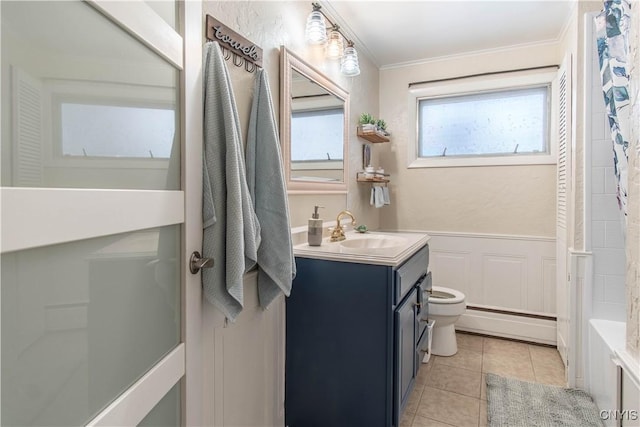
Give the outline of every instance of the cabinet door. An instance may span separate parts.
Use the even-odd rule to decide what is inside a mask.
[[[416,309],[417,297],[417,290],[415,287],[408,295],[402,304],[396,308],[395,313],[395,358],[396,362],[395,381],[395,419],[398,421],[406,402],[413,387],[415,367],[415,350],[417,323]]]

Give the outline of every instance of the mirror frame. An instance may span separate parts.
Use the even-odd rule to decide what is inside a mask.
[[[280,82],[280,125],[281,143],[286,181],[289,194],[346,194],[348,189],[349,137],[349,93],[316,69],[285,47],[281,45]],[[303,75],[324,89],[344,102],[343,147],[343,177],[342,182],[322,182],[295,180],[291,180],[291,86],[293,70]]]

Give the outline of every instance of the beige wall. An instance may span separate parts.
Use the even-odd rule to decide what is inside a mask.
[[[632,127],[629,154],[629,178],[627,246],[627,350],[634,356],[636,360],[640,361],[640,156],[640,85],[637,80],[640,75],[640,26],[633,25],[631,31],[631,55],[632,61],[630,93],[633,108],[631,114]],[[632,22],[640,22],[640,10],[635,3],[632,9]]]
[[[420,64],[380,70],[380,116],[385,119],[392,134],[392,143],[380,148],[384,169],[391,173],[391,193],[393,208],[382,212],[381,223],[383,228],[415,229],[480,233],[523,235],[555,237],[555,199],[556,165],[407,169],[407,143],[412,123],[408,123],[408,86],[410,82],[447,78],[455,76],[556,64],[562,62],[559,46],[554,43],[443,59]]]
[[[368,205],[368,191],[355,183],[355,171],[362,169],[362,143],[355,134],[358,116],[365,110],[377,115],[378,97],[378,70],[363,54],[359,55],[361,74],[355,77],[345,77],[340,74],[338,62],[325,61],[320,50],[307,45],[304,38],[305,21],[311,10],[311,4],[306,2],[282,1],[278,2],[212,1],[204,2],[204,13],[211,15],[261,47],[264,53],[263,65],[269,76],[274,104],[277,110],[280,104],[279,59],[280,46],[284,45],[350,93],[351,113],[349,133],[350,155],[349,169],[350,173],[348,195],[293,195],[289,196],[292,226],[306,225],[314,206],[318,204],[327,207],[320,215],[327,220],[334,219],[340,210],[347,208],[353,212],[360,223],[364,223],[373,228],[378,227],[379,217],[378,213]],[[234,66],[229,62],[229,69],[232,79],[244,138],[246,134],[253,88],[254,75]],[[279,110],[275,113],[279,119]]]

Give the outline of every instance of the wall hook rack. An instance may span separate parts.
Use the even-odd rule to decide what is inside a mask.
[[[249,72],[253,72],[258,68],[262,68],[263,51],[260,47],[253,43],[210,15],[206,15],[206,38],[210,41],[216,41],[222,49],[225,59],[228,60],[233,56],[233,64],[238,67],[244,66],[245,70]]]
[[[223,47],[221,47],[224,58],[224,59],[228,61],[232,56],[231,52],[227,49]]]

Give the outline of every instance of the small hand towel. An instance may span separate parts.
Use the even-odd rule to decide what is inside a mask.
[[[370,196],[370,205],[373,206],[375,205],[375,187],[372,186]]]
[[[389,189],[386,185],[384,188],[383,186],[383,197],[384,205],[390,205],[390,198]]]
[[[375,202],[375,207],[378,208],[384,206],[384,198],[383,194],[382,187],[378,186],[376,187],[375,188],[375,198],[374,196]]]
[[[243,307],[243,275],[257,263],[257,251],[260,244],[260,228],[247,185],[242,147],[241,131],[231,82],[221,50],[216,42],[209,42],[205,45],[204,94],[203,210],[203,257],[214,258],[214,267],[202,270],[202,283],[207,300],[217,307],[229,320],[234,321]]]
[[[261,243],[258,249],[258,294],[261,307],[266,308],[282,293],[289,297],[296,272],[295,259],[293,255],[287,193],[284,177],[282,156],[267,74],[264,70],[260,69],[257,74],[250,117],[246,151],[247,177],[250,192],[255,204],[255,211],[261,226]]]

